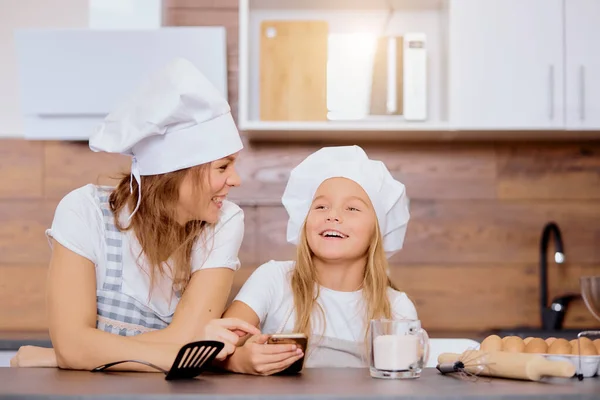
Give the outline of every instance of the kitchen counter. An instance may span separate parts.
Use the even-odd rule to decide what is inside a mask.
[[[554,378],[543,383],[512,380],[482,378],[475,382],[463,380],[450,376],[444,376],[434,369],[426,369],[421,378],[413,380],[382,380],[371,378],[367,369],[309,369],[296,376],[279,376],[263,377],[229,374],[204,374],[194,380],[169,382],[164,380],[164,375],[159,373],[147,373],[66,371],[55,369],[34,369],[0,368],[0,398],[14,399],[34,397],[38,399],[55,399],[73,397],[83,400],[96,399],[174,399],[183,398],[206,399],[258,399],[271,398],[302,399],[340,399],[344,398],[433,400],[440,399],[482,399],[527,400],[532,399],[579,400],[598,399],[600,394],[600,378],[588,378],[583,380]]]
[[[0,351],[17,351],[22,346],[27,345],[31,345],[43,347],[52,347],[48,332],[39,332],[31,331],[27,332],[15,331],[0,331]]]

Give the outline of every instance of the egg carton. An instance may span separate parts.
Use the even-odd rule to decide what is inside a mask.
[[[553,354],[540,354],[547,359],[553,361],[568,361],[575,366],[578,374],[582,373],[583,377],[588,378],[596,376],[600,376],[600,356],[593,355],[593,356],[565,355]],[[580,356],[581,358],[581,368],[580,365]]]

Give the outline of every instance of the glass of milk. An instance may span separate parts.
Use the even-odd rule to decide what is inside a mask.
[[[370,321],[370,373],[373,378],[396,379],[419,378],[429,355],[429,339],[425,330],[421,328],[420,320],[392,320],[380,319]]]

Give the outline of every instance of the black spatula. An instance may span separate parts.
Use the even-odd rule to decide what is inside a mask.
[[[170,370],[167,371],[151,363],[141,360],[125,360],[109,363],[95,368],[90,372],[101,372],[113,366],[124,363],[131,362],[143,364],[149,366],[162,372],[166,375],[165,380],[174,380],[191,379],[199,375],[210,366],[212,362],[225,345],[221,342],[215,341],[198,341],[184,345],[179,351]]]

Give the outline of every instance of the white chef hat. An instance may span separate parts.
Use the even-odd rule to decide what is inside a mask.
[[[240,151],[244,147],[230,111],[230,107],[225,98],[191,62],[182,58],[176,58],[164,68],[150,76],[129,98],[114,111],[108,115],[89,140],[91,150],[125,154],[132,156],[132,177],[136,179],[139,188],[138,203],[129,218],[136,212],[141,200],[141,175],[153,175],[166,173],[214,161]]]
[[[341,177],[349,179],[359,184],[365,191],[373,204],[383,239],[383,245],[386,256],[390,257],[402,248],[410,215],[408,208],[408,201],[404,185],[393,178],[383,162],[369,159],[367,155],[361,147],[357,146],[324,147],[310,155],[296,167],[292,170],[282,198],[282,202],[288,213],[287,239],[289,243],[297,245],[299,241],[301,230],[315,195],[318,188],[325,180],[336,177]]]

